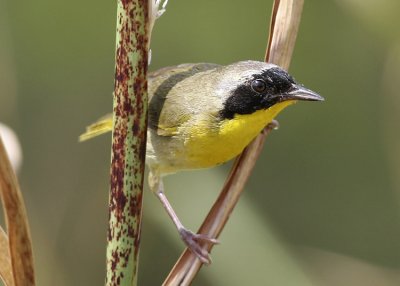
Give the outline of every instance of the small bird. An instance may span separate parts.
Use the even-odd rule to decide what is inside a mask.
[[[146,162],[149,169],[149,187],[159,199],[178,230],[179,234],[186,245],[204,263],[211,263],[209,253],[200,247],[199,242],[218,243],[216,239],[192,232],[184,227],[165,196],[162,177],[183,170],[214,167],[228,161],[238,155],[275,117],[283,109],[299,100],[310,101],[324,101],[321,96],[299,84],[283,69],[273,64],[255,61],[242,61],[225,66],[207,63],[187,64],[163,68],[148,74],[148,83],[149,105]],[[110,114],[87,128],[86,132],[80,136],[80,142],[112,130],[112,118]]]

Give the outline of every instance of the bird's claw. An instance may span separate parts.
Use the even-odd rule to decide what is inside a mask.
[[[278,121],[274,119],[275,120],[273,120],[266,126],[269,128],[276,130],[280,127],[280,125]]]
[[[274,130],[275,130],[279,129],[279,125],[280,126],[278,121],[277,120],[273,120],[269,123],[268,123],[262,131],[262,133],[269,133],[269,131]]]
[[[188,248],[199,258],[201,262],[207,264],[211,264],[211,258],[207,250],[203,249],[200,243],[201,242],[203,242],[213,244],[219,244],[219,241],[217,239],[208,237],[207,235],[201,234],[196,234],[189,230],[184,228],[183,228],[179,230],[179,233],[182,239]]]

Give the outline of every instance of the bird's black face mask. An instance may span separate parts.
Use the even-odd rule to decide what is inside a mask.
[[[319,101],[324,99],[317,94],[305,88],[299,84],[285,71],[277,67],[274,67],[261,72],[260,74],[254,74],[248,81],[234,89],[224,104],[224,107],[220,113],[221,118],[226,119],[232,119],[237,114],[251,114],[259,110],[268,108],[277,103],[288,100],[300,100]]]

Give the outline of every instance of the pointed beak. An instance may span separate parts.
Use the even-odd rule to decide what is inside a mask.
[[[315,101],[324,101],[324,98],[318,94],[300,85],[294,85],[293,89],[287,92],[280,95],[282,101],[291,100]]]

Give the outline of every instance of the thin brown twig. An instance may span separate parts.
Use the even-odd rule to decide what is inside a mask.
[[[227,179],[219,197],[213,206],[199,230],[198,233],[204,234],[210,237],[218,237],[226,223],[237,202],[252,171],[262,149],[267,135],[273,130],[270,124],[242,153],[236,160]],[[265,61],[277,64],[286,69],[288,69],[293,51],[299,25],[303,4],[303,0],[275,0],[272,13],[269,41]],[[186,249],[177,262],[162,285],[189,285],[192,281],[200,269],[202,264],[190,250]],[[202,247],[210,251],[214,245],[207,244]]]
[[[14,285],[14,281],[12,268],[11,259],[9,248],[9,244],[7,235],[1,227],[0,228],[0,280],[7,286],[12,286]]]
[[[8,236],[11,261],[12,265],[14,280],[16,286],[28,286],[35,285],[33,260],[31,239],[26,211],[23,199],[16,176],[10,162],[3,144],[0,137],[0,195],[4,207]]]

